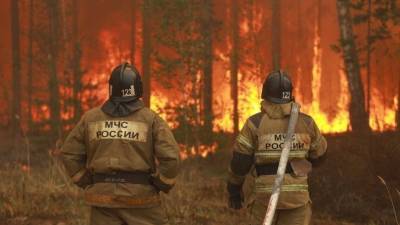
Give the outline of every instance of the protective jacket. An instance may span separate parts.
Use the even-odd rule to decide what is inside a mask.
[[[179,148],[166,122],[154,112],[146,107],[139,101],[134,113],[124,116],[116,117],[106,113],[99,107],[86,112],[77,125],[66,138],[62,148],[62,158],[67,172],[75,183],[84,188],[85,201],[89,205],[101,207],[120,208],[145,208],[160,205],[159,186],[165,186],[171,188],[174,184],[178,172],[179,156]]]
[[[230,167],[229,183],[240,186],[243,184],[246,175],[252,170],[254,170],[255,182],[253,194],[251,198],[264,198],[268,200],[271,193],[280,158],[281,153],[289,121],[290,113],[293,102],[282,104],[275,104],[265,100],[261,104],[261,112],[250,117],[245,123],[236,140],[233,151],[233,156]],[[321,134],[317,126],[312,118],[304,113],[300,113],[293,137],[288,166],[286,172],[278,204],[278,209],[286,209],[297,208],[306,205],[310,200],[308,188],[308,179],[307,172],[301,173],[307,166],[308,160],[316,160],[326,153],[327,144],[325,139]],[[265,205],[269,202],[265,201]]]

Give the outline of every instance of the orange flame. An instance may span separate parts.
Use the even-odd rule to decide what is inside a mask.
[[[322,50],[320,46],[321,42],[318,32],[318,27],[316,24],[315,28],[314,47],[314,53],[312,73],[312,100],[311,104],[302,106],[302,111],[312,116],[316,122],[322,133],[336,133],[345,132],[349,130],[349,115],[348,108],[350,99],[349,98],[349,93],[347,81],[345,75],[342,70],[338,71],[340,80],[339,101],[337,106],[338,112],[333,119],[329,119],[328,115],[321,110],[320,103],[321,78],[322,74]]]
[[[323,52],[321,46],[321,40],[317,25],[315,25],[313,55],[312,80],[312,101],[307,104],[302,104],[302,111],[312,116],[323,133],[338,133],[350,131],[349,107],[350,97],[347,78],[342,70],[338,70],[338,76],[340,83],[338,102],[334,106],[336,114],[332,117],[329,113],[324,111],[320,105],[321,97],[322,60]],[[217,55],[221,60],[215,62],[215,66],[217,70],[216,74],[224,74],[224,76],[217,77],[213,87],[218,87],[218,92],[214,93],[215,99],[215,103],[213,107],[216,117],[214,123],[215,124],[214,131],[232,131],[233,127],[232,120],[232,102],[230,92],[230,85],[228,81],[231,74],[226,67],[229,63],[229,57],[225,54],[217,51]],[[107,95],[106,81],[111,68],[122,61],[122,59],[129,59],[128,49],[117,49],[114,41],[116,37],[111,32],[105,31],[101,33],[101,39],[104,46],[108,53],[107,62],[103,63],[101,67],[97,68],[97,76],[85,76],[84,82],[94,85],[102,85],[101,92],[95,93],[100,99],[105,99]],[[239,126],[242,126],[246,119],[250,116],[260,111],[260,91],[261,83],[256,76],[244,76],[248,71],[239,71]],[[376,131],[392,130],[396,127],[395,119],[398,97],[394,98],[390,107],[386,107],[382,98],[375,89],[371,102],[371,115],[369,120],[371,128]],[[170,94],[165,94],[163,90],[152,89],[151,108],[156,111],[173,127],[178,126],[173,121],[174,116],[164,110],[169,105],[174,102]],[[243,33],[249,32],[250,26],[257,28],[257,24],[250,24],[245,21],[240,25]],[[301,104],[303,99],[302,94],[299,89],[295,89],[295,97]],[[297,68],[298,76],[302,73],[301,68]],[[175,96],[180,98],[183,96]]]
[[[396,128],[396,117],[398,102],[398,96],[394,96],[393,101],[392,99],[392,104],[389,108],[385,107],[382,96],[379,93],[376,89],[373,89],[373,93],[371,96],[371,105],[369,123],[370,127],[375,131],[379,131],[381,132],[387,130],[395,130]]]
[[[20,164],[20,170],[25,173],[29,173],[31,171],[31,167],[28,165],[24,164]]]
[[[238,103],[239,107],[239,127],[243,126],[247,118],[256,113],[260,111],[260,98],[259,81],[243,76],[243,74],[240,70],[238,73],[239,85]],[[229,132],[233,130],[233,120],[232,122],[233,105],[231,97],[231,93],[230,86],[225,84],[220,84],[218,87],[219,92],[215,93],[218,100],[219,100],[217,105],[216,103],[213,107],[216,117],[214,123],[214,131],[227,131]],[[221,52],[220,57],[226,63],[230,62]],[[231,76],[230,75],[230,70],[226,71],[227,77]],[[244,90],[246,91],[239,91]]]
[[[180,156],[182,160],[192,157],[196,156],[200,156],[204,158],[211,154],[215,153],[217,149],[217,143],[213,143],[211,146],[201,145],[199,146],[197,152],[196,150],[194,146],[193,146],[189,148],[187,146],[181,145],[180,146],[181,149],[186,149],[185,151],[181,151],[180,154]]]

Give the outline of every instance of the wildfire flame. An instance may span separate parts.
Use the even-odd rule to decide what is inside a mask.
[[[181,149],[186,149],[185,151],[181,151],[180,154],[181,159],[184,159],[182,160],[189,158],[189,157],[200,156],[204,158],[211,154],[215,153],[217,148],[217,143],[213,143],[211,146],[201,145],[198,148],[196,152],[196,148],[194,146],[189,148],[187,146],[181,145],[180,146]]]
[[[398,103],[398,95],[393,98],[391,107],[387,108],[383,102],[383,98],[382,97],[376,89],[375,90],[374,88],[373,93],[371,100],[371,107],[370,111],[369,124],[372,130],[381,132],[387,130],[392,130],[396,129],[396,115]]]
[[[296,99],[302,106],[301,110],[313,117],[322,133],[340,133],[351,131],[349,109],[351,98],[348,81],[341,64],[336,71],[331,69],[326,72],[322,58],[326,59],[329,53],[326,48],[321,46],[321,38],[317,18],[314,24],[310,22],[310,26],[314,26],[314,33],[307,34],[307,40],[313,41],[313,49],[306,49],[307,55],[312,52],[311,84],[307,84],[311,90],[311,100],[299,87],[308,70],[303,67],[294,68],[296,72],[294,82],[297,87],[294,91]],[[116,30],[101,28],[94,33],[99,39],[99,52],[103,51],[96,58],[84,57],[81,64],[88,64],[83,66],[83,70],[90,69],[83,76],[82,81],[84,88],[80,95],[84,112],[109,98],[107,84],[110,72],[114,67],[122,62],[131,60],[130,49],[122,46],[128,42],[120,41],[120,37]],[[231,98],[229,65],[231,60],[228,56],[231,47],[229,42],[227,50],[217,44],[213,46],[218,60],[213,60],[214,97],[213,110],[215,114],[214,131],[233,132],[233,103]],[[200,105],[202,100],[193,100],[189,93],[192,87],[185,79],[175,81],[182,90],[166,89],[160,88],[156,80],[152,80],[151,101],[151,109],[159,113],[161,117],[165,119],[172,128],[178,127],[176,120],[178,113],[171,110],[180,103]],[[246,68],[247,62],[242,61],[238,72],[239,88],[238,98],[239,104],[239,124],[241,128],[248,117],[260,111],[260,97],[262,82],[260,71]],[[376,86],[367,89],[371,89],[369,124],[373,131],[380,132],[396,129],[396,117],[400,95],[385,97]],[[262,8],[255,4],[251,9],[245,12],[246,16],[242,16],[239,26],[241,41],[253,44],[256,49],[260,43],[255,40],[254,36],[265,32],[265,20],[270,19],[270,15],[266,14]],[[36,124],[44,123],[43,130],[50,130],[50,124],[46,124],[52,117],[49,104],[43,100],[32,105],[32,119]],[[73,95],[71,86],[60,84],[61,108],[60,115],[62,120],[66,121],[72,118],[74,113],[74,107],[68,102]],[[339,84],[334,92],[336,101],[329,102],[329,110],[323,100],[325,92],[322,87],[323,78],[330,76],[332,71]],[[180,152],[183,159],[196,155],[204,157],[216,151],[217,143],[210,146],[201,145],[190,147],[181,145],[181,148],[187,150]],[[201,74],[198,70],[198,75],[193,83],[202,85]],[[141,63],[140,51],[136,51],[136,62]],[[299,63],[303,54],[296,54],[294,59]],[[201,125],[200,117],[196,117],[196,123],[191,124]],[[24,171],[29,171],[29,167],[24,165],[20,167]],[[201,114],[202,109],[199,105],[197,114]],[[141,43],[135,41],[136,47],[141,47]],[[262,59],[254,57],[255,64]],[[84,49],[85,55],[89,52]],[[137,29],[139,34],[142,29]],[[282,42],[288,41],[282,38]],[[324,35],[322,41],[326,40]],[[254,52],[259,52],[257,48]]]
[[[302,104],[303,97],[300,89],[295,89],[296,99],[300,101],[302,111],[312,116],[316,122],[322,133],[339,133],[351,131],[349,109],[350,99],[350,95],[347,78],[342,68],[337,71],[340,83],[338,97],[338,101],[334,107],[336,113],[333,117],[327,112],[323,111],[320,104],[321,100],[321,80],[323,72],[322,69],[322,55],[321,40],[319,34],[317,24],[315,27],[313,53],[312,82],[311,86],[312,90],[312,101],[308,104]],[[396,127],[396,114],[398,102],[398,96],[395,96],[392,101],[392,105],[388,107],[384,104],[383,99],[377,90],[373,90],[373,96],[371,100],[371,108],[369,122],[372,130],[377,131],[394,130]],[[240,85],[239,102],[240,126],[242,126],[246,118],[260,111],[260,89],[261,85],[260,81],[255,80],[243,79],[243,75],[239,71],[239,87]],[[215,111],[224,111],[224,113],[219,113],[215,121],[216,126],[215,130],[232,131],[232,104],[229,93],[229,88],[221,88],[226,91],[221,95],[224,99],[225,103],[223,108],[219,107],[215,107]],[[229,64],[229,58],[222,53],[217,53],[218,57],[226,64]],[[301,68],[297,68],[298,78],[302,74]],[[227,75],[229,75],[229,71],[226,71]]]
[[[335,111],[335,116],[331,116],[321,108],[321,79],[323,75],[322,66],[322,55],[321,40],[319,36],[317,26],[315,26],[313,54],[312,81],[311,85],[312,91],[312,99],[310,103],[306,104],[302,103],[304,99],[302,93],[298,88],[294,90],[296,98],[302,106],[302,111],[312,116],[323,133],[341,133],[351,130],[349,115],[350,92],[349,92],[347,79],[342,69],[337,71],[340,84],[338,94],[338,100],[334,107]],[[107,31],[100,32],[100,39],[104,49],[107,51],[107,61],[99,64],[89,73],[83,77],[83,82],[87,85],[96,86],[99,91],[94,92],[87,90],[82,93],[83,105],[94,97],[101,100],[105,100],[108,96],[107,82],[110,70],[116,65],[123,61],[129,61],[129,50],[116,47],[114,34]],[[216,103],[212,106],[216,115],[214,122],[214,131],[222,131],[231,132],[233,128],[232,116],[233,108],[230,92],[230,83],[226,81],[230,76],[230,72],[226,67],[229,63],[229,58],[223,52],[217,52],[217,55],[221,60],[215,62],[215,67],[219,68],[220,74],[225,74],[223,82],[214,83],[214,87],[218,86],[218,92],[214,93]],[[239,70],[238,76],[239,80],[239,126],[242,127],[246,119],[250,116],[260,111],[260,95],[261,81],[253,77],[257,76],[244,76],[242,71]],[[384,99],[377,89],[372,89],[369,123],[372,130],[381,132],[388,130],[394,130],[396,127],[396,116],[398,101],[398,96],[394,96],[389,106],[385,105]],[[152,90],[151,103],[151,109],[158,112],[162,118],[168,121],[169,125],[174,128],[178,125],[173,121],[174,115],[169,115],[164,109],[173,102],[170,96],[175,96],[165,93],[156,88]],[[33,109],[33,121],[38,122],[50,119],[50,110],[48,104],[43,104]],[[208,155],[215,148],[201,147],[201,155]],[[72,113],[71,108],[61,114],[63,119],[71,117]],[[185,152],[183,157],[187,157],[193,153],[194,149]],[[301,68],[297,68],[298,78],[302,74]],[[301,82],[301,79],[296,79],[297,83]],[[63,92],[67,92],[71,90],[60,90]]]
[[[318,30],[317,24],[315,27],[314,48],[313,47],[314,52],[312,74],[312,100],[311,104],[302,106],[302,111],[312,116],[323,133],[336,133],[345,132],[350,130],[349,124],[350,124],[348,108],[350,99],[349,98],[349,93],[347,80],[342,70],[338,71],[340,80],[339,101],[336,107],[337,113],[333,119],[329,119],[328,114],[322,111],[320,105],[321,98],[320,96],[321,88],[322,66],[322,50],[320,45],[321,43]]]

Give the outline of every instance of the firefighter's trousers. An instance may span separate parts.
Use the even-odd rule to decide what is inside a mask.
[[[292,209],[277,209],[275,214],[274,219],[273,225],[310,225],[312,212],[311,203],[307,203],[307,204],[301,207]],[[251,214],[251,225],[257,225],[262,224],[267,208],[263,202],[257,200],[250,206]]]
[[[91,207],[90,218],[90,225],[168,225],[168,219],[164,209],[161,205],[156,207],[148,208],[109,208],[95,207]]]

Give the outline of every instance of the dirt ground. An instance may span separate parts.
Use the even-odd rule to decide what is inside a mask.
[[[399,207],[400,196],[398,190],[400,183],[398,168],[400,160],[400,150],[399,133],[387,133],[359,136],[344,134],[333,136],[328,136],[329,152],[325,162],[320,167],[315,168],[310,178],[311,192],[313,203],[313,225],[395,225],[394,212],[387,190],[389,190],[395,208]],[[3,136],[0,143],[0,176],[0,225],[85,225],[88,213],[88,209],[81,200],[81,191],[70,183],[59,164],[56,156],[52,155],[55,146],[44,139],[30,140],[29,155],[32,167],[28,169],[25,165],[28,157],[26,144],[22,140],[18,149],[13,149],[10,138]],[[206,158],[196,157],[183,161],[177,185],[169,195],[162,195],[166,205],[171,224],[195,225],[246,224],[246,210],[236,211],[227,208],[227,194],[225,190],[225,184],[230,156],[230,149],[226,146],[222,146],[215,154]],[[385,180],[380,180],[377,175]]]

